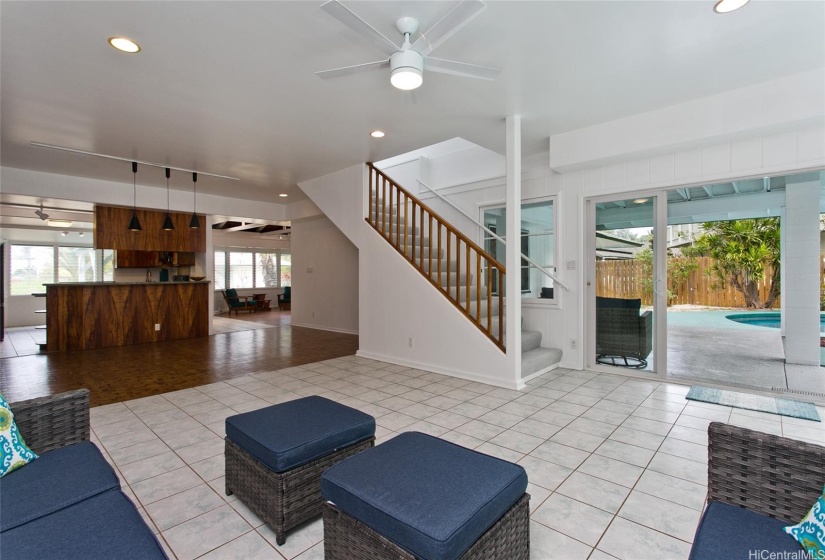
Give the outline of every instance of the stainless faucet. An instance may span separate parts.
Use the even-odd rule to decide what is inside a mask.
[[[152,274],[151,269],[147,269],[146,274],[146,281],[147,283],[152,282]]]

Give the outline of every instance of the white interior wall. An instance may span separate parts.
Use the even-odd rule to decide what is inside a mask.
[[[359,333],[359,267],[359,251],[327,217],[316,217],[292,222],[292,242],[294,249],[292,260],[292,274],[294,287],[292,293],[292,325],[355,334]]]
[[[506,387],[514,388],[514,373],[510,372],[503,353],[381,237],[366,223],[366,166],[357,165],[336,173],[299,184],[301,188],[339,229],[358,247],[359,271],[359,355]]]
[[[753,139],[822,125],[825,94],[825,68],[809,71],[757,84],[600,124],[555,135],[550,138],[549,164],[554,170],[565,172],[660,154],[679,153],[695,147],[737,145],[738,151],[727,153],[728,164],[738,166],[738,157],[748,158],[753,147],[736,142],[748,138]],[[772,149],[763,163],[765,168],[781,164],[790,154],[786,151]],[[718,166],[717,171],[724,170],[725,163],[718,153],[716,158],[707,158],[706,163]],[[819,146],[825,140],[819,136]]]

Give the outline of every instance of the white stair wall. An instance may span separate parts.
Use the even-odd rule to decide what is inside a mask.
[[[458,310],[446,300],[443,295],[365,221],[367,207],[366,166],[360,164],[339,172],[299,184],[300,188],[312,201],[352,242],[359,250],[359,355],[508,388],[518,388],[517,376],[509,370],[507,356]]]

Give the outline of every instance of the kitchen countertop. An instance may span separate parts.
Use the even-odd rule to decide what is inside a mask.
[[[157,281],[149,282],[75,282],[48,283],[42,284],[45,286],[118,286],[141,285],[159,285],[182,284],[209,284],[211,280],[205,280],[197,281],[191,280],[189,281],[175,281],[161,282]]]

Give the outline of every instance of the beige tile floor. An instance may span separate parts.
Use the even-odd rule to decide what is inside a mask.
[[[234,497],[224,496],[223,421],[228,416],[307,395],[323,395],[376,416],[378,444],[402,431],[421,431],[522,464],[528,472],[531,501],[531,556],[540,559],[686,559],[706,495],[707,426],[710,421],[721,421],[818,443],[825,443],[825,424],[685,400],[688,387],[585,371],[556,370],[537,379],[519,392],[352,356],[277,371],[256,373],[219,383],[91,409],[93,438],[117,470],[124,488],[171,556],[180,559],[323,559],[323,527],[320,518],[288,533],[286,545],[277,547],[273,532]]]

